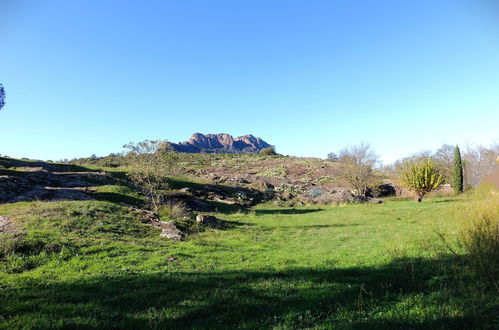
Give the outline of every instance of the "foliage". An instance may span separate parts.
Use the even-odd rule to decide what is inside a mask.
[[[453,187],[455,194],[462,193],[464,189],[463,173],[463,169],[460,150],[458,146],[456,146],[454,154],[453,165]]]
[[[327,160],[335,162],[339,160],[339,158],[337,154],[333,152],[331,152],[327,154]]]
[[[430,192],[439,188],[443,179],[443,175],[438,167],[437,168],[431,160],[431,158],[423,162],[408,162],[406,165],[401,177],[402,184],[416,194],[416,201],[421,202],[424,196]]]
[[[341,151],[339,156],[340,172],[339,176],[340,180],[344,181],[351,185],[359,195],[365,196],[370,188],[377,183],[378,179],[372,168],[377,164],[378,156],[368,144],[362,143],[361,144],[345,148]]]
[[[270,146],[270,147],[265,148],[259,151],[259,155],[265,155],[270,156],[277,155],[276,150],[274,146]]]
[[[460,234],[460,240],[466,251],[470,262],[477,273],[497,290],[499,291],[499,192],[491,186],[485,186],[481,187],[473,195],[472,199],[459,211],[464,220]]]
[[[2,84],[0,84],[0,110],[4,107],[5,103],[5,101],[6,95],[5,90]]]
[[[124,149],[127,150],[127,153],[132,156],[148,154],[153,154],[161,150],[166,148],[168,143],[166,140],[145,140],[137,143],[131,142],[123,146]]]
[[[175,153],[168,152],[164,150],[159,150],[153,153],[138,153],[134,152],[129,154],[131,161],[127,175],[132,182],[142,193],[146,199],[149,206],[153,211],[158,211],[161,205],[165,202],[169,192],[168,178],[171,173],[171,168],[176,164],[177,158]]]

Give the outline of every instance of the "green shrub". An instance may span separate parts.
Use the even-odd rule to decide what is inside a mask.
[[[421,202],[424,196],[430,192],[437,189],[441,184],[443,180],[443,175],[440,169],[429,159],[428,160],[419,162],[409,162],[403,171],[401,180],[403,185],[415,193],[417,202]]]
[[[460,241],[466,252],[470,262],[476,272],[490,283],[497,289],[499,289],[498,277],[499,267],[499,192],[491,186],[487,186],[479,188],[472,198],[461,211],[464,219],[460,233]]]
[[[268,156],[277,155],[276,151],[274,146],[269,146],[271,147],[265,148],[259,151],[259,155],[266,155]]]

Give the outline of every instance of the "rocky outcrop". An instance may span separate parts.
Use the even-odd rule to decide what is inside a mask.
[[[149,210],[141,209],[125,204],[120,205],[128,207],[131,211],[136,213],[142,218],[142,222],[150,225],[157,228],[161,229],[160,237],[164,237],[170,240],[175,241],[180,241],[184,239],[185,235],[174,223],[170,222],[162,221],[159,216],[155,213]]]
[[[260,138],[252,135],[251,134],[234,138],[233,136],[224,133],[218,134],[208,134],[194,133],[189,140],[179,143],[169,143],[168,148],[173,151],[189,153],[256,153],[263,149],[272,146]]]

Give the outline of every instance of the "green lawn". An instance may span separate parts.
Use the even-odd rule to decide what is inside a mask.
[[[15,217],[16,224],[24,229],[24,237],[17,240],[8,235],[1,236],[3,250],[18,252],[4,254],[0,270],[0,327],[7,328],[246,328],[337,328],[341,329],[492,328],[498,303],[490,298],[475,292],[466,284],[470,279],[454,241],[458,224],[454,214],[465,200],[434,198],[419,204],[412,201],[389,201],[381,205],[318,206],[302,208],[277,208],[263,204],[247,212],[219,215],[227,222],[224,230],[211,229],[191,236],[184,242],[170,242],[158,237],[158,230],[141,223],[137,216],[123,207],[103,201],[97,202],[20,203],[0,206],[0,215]]]

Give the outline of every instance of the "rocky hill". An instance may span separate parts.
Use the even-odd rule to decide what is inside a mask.
[[[250,134],[234,138],[233,136],[224,133],[218,134],[208,134],[194,133],[189,140],[179,143],[170,143],[169,146],[173,151],[188,153],[256,153],[263,149],[272,146],[260,138]]]

